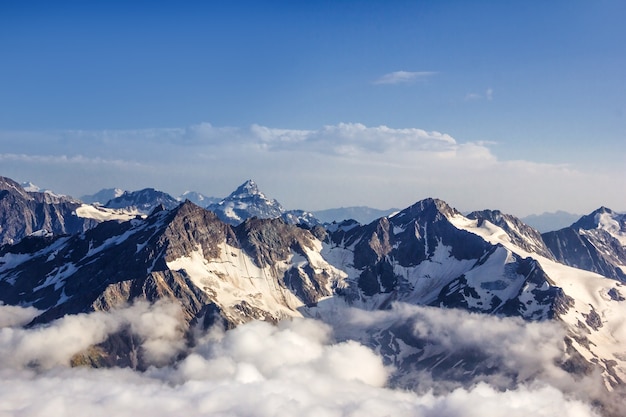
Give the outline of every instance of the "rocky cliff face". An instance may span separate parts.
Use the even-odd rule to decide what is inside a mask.
[[[326,251],[328,257],[343,259],[343,264],[349,275],[346,281],[349,285],[345,292],[347,298],[357,304],[364,304],[372,308],[380,308],[394,301],[404,301],[416,304],[458,308],[492,314],[517,315],[529,319],[546,319],[554,316],[554,306],[560,291],[551,285],[546,274],[534,260],[524,258],[501,245],[493,245],[477,235],[458,228],[450,221],[455,218],[468,220],[441,200],[426,199],[389,218],[382,218],[366,226],[355,227],[346,232],[341,229],[330,234]]]
[[[569,227],[557,231],[545,233],[542,236],[546,244],[559,262],[578,268],[598,273],[605,276],[626,282],[626,215],[613,212],[609,209],[603,207],[585,216]]]
[[[207,304],[214,304],[228,322],[234,324],[260,317],[274,321],[289,315],[298,315],[297,309],[307,303],[315,303],[320,297],[332,294],[330,274],[323,272],[332,268],[323,265],[311,266],[307,257],[320,244],[310,231],[287,225],[279,220],[250,220],[236,229],[220,221],[215,214],[188,202],[175,209],[157,211],[147,218],[122,223],[106,222],[79,235],[60,237],[31,237],[14,246],[6,246],[0,253],[2,300],[10,304],[32,305],[45,312],[35,320],[42,322],[73,313],[112,308],[137,299],[152,301],[165,297],[177,298],[182,302],[187,321],[196,320]],[[300,260],[296,265],[291,264],[295,256]]]
[[[81,232],[95,225],[95,221],[78,217],[75,212],[81,203],[65,197],[55,196],[47,193],[33,192],[27,192],[16,182],[8,178],[0,177],[0,244],[15,243],[24,237],[37,232],[59,234],[69,234]]]

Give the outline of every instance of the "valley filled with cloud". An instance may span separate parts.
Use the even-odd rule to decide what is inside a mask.
[[[263,322],[251,322],[226,332],[217,326],[206,330],[196,328],[193,343],[182,338],[175,304],[163,301],[153,305],[138,303],[123,309],[64,317],[45,326],[22,327],[36,312],[30,309],[0,306],[0,351],[0,415],[29,417],[46,415],[133,416],[139,413],[157,416],[175,415],[254,416],[444,416],[448,417],[535,416],[598,416],[597,400],[604,400],[596,374],[577,380],[557,366],[562,354],[563,332],[558,323],[529,323],[518,319],[489,317],[464,312],[397,304],[392,310],[369,312],[352,309],[343,310],[342,320],[293,319],[274,325]],[[434,371],[422,370],[398,378],[397,370],[367,344],[370,336],[375,329],[388,328],[392,323],[408,325],[413,338],[428,340],[431,349],[442,351],[449,355],[473,353],[488,358],[492,372],[487,375],[476,375],[463,382],[439,378]],[[136,349],[154,365],[143,371],[121,368],[96,369],[70,366],[71,358],[123,328],[129,329],[141,343]],[[620,407],[617,395],[607,403]]]

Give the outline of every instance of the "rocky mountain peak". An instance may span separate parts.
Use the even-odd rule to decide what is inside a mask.
[[[76,210],[81,204],[68,197],[38,192],[26,192],[21,185],[9,178],[0,177],[0,244],[9,243],[16,243],[23,238],[34,233],[44,233],[63,234],[80,232],[92,226],[94,222],[90,219],[79,218],[76,214]]]
[[[7,191],[11,193],[17,194],[26,200],[31,200],[32,198],[24,189],[20,184],[13,180],[9,178],[0,176],[0,191]]]
[[[285,223],[296,225],[304,225],[311,228],[321,224],[313,215],[312,213],[301,210],[285,210],[277,200],[268,198],[259,189],[256,183],[252,180],[248,180],[240,186],[227,197],[218,202],[207,205],[206,208],[216,213],[221,220],[231,225],[236,226],[248,219],[255,217],[266,219],[278,218],[282,218]]]
[[[569,227],[552,232],[547,232],[542,235],[544,241],[559,262],[578,268],[598,273],[611,278],[626,282],[626,214],[616,213],[605,207],[601,207],[589,214],[582,217]]]
[[[260,191],[257,184],[251,179],[249,179],[238,187],[235,191],[230,194],[228,198],[243,198],[257,195],[263,198],[266,197]]]
[[[602,206],[591,213],[587,215],[583,216],[570,227],[576,230],[590,230],[597,229],[600,225],[602,215],[608,215],[613,216],[617,214],[609,208]]]
[[[419,201],[395,215],[391,217],[393,224],[403,224],[415,220],[421,223],[424,222],[430,222],[447,218],[460,214],[457,210],[451,207],[445,202],[443,200],[432,198],[429,198]]]
[[[22,182],[21,185],[24,189],[25,191],[30,192],[40,192],[42,191],[40,187],[33,183],[29,181],[25,181],[27,182]]]

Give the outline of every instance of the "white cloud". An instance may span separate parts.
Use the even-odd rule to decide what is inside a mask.
[[[522,381],[507,390],[500,389],[495,374],[488,381],[465,387],[459,386],[435,393],[426,389],[415,392],[394,389],[385,383],[393,369],[383,366],[382,359],[370,349],[355,340],[336,341],[342,334],[341,325],[334,329],[316,320],[302,319],[282,322],[276,326],[263,322],[253,322],[226,332],[216,329],[198,335],[198,342],[186,358],[173,365],[150,369],[142,373],[124,369],[67,368],[65,357],[83,343],[71,342],[76,339],[98,341],[94,327],[113,330],[111,323],[127,324],[130,319],[146,339],[157,330],[156,338],[175,345],[176,332],[160,331],[157,324],[162,322],[170,330],[166,315],[176,312],[169,305],[151,306],[142,304],[125,310],[67,317],[52,323],[44,329],[20,329],[21,349],[17,349],[5,332],[0,335],[0,346],[4,359],[0,363],[0,414],[28,417],[46,415],[132,416],[149,414],[156,417],[178,415],[263,416],[379,416],[383,415],[428,417],[567,416],[597,416],[592,407],[573,390],[549,380]],[[533,324],[479,316],[487,321],[481,323],[480,318],[466,313],[436,309],[400,308],[396,307],[393,311],[348,313],[342,315],[356,331],[394,321],[412,319],[416,336],[427,336],[435,343],[453,350],[475,345],[509,362],[510,367],[530,366],[534,373],[543,374],[532,364],[545,363],[557,354],[552,345],[563,334],[553,325]],[[48,367],[34,371],[29,365],[42,359],[45,349],[62,353],[47,352]],[[66,348],[61,341],[71,344],[75,349]],[[52,328],[55,333],[42,334]]]
[[[391,150],[396,151],[445,151],[455,147],[456,143],[455,139],[448,135],[437,132],[428,132],[424,130],[412,128],[396,129],[385,126],[370,127],[357,123],[341,123],[333,126],[325,126],[321,129],[312,131],[298,130],[274,129],[255,125],[251,127],[252,137],[264,145],[266,150],[281,151],[287,150],[306,152],[310,151],[324,154],[351,155],[363,152],[372,152],[379,153]]]
[[[466,101],[470,101],[483,100],[492,101],[493,99],[494,92],[492,88],[491,87],[486,89],[484,93],[470,93],[466,94],[465,99]]]
[[[465,95],[465,100],[468,101],[480,100],[482,97],[482,95],[475,93],[469,93]]]
[[[565,330],[558,322],[526,322],[519,318],[505,318],[471,313],[461,310],[415,306],[403,303],[393,304],[392,310],[369,312],[358,309],[349,309],[342,313],[340,322],[334,324],[338,337],[345,333],[349,337],[371,334],[377,330],[388,328],[402,324],[402,328],[409,327],[412,331],[410,335],[404,335],[407,339],[407,347],[414,346],[416,341],[424,341],[428,346],[429,355],[435,355],[443,352],[446,357],[458,353],[463,357],[465,352],[471,352],[476,357],[484,357],[485,365],[499,370],[495,375],[484,375],[476,374],[465,385],[470,386],[482,380],[499,389],[510,389],[520,384],[540,380],[554,384],[558,384],[565,380],[572,382],[572,378],[555,364],[563,357]],[[441,380],[440,384],[454,384],[458,386],[461,382]],[[432,388],[433,381],[429,381],[428,385],[419,389],[426,391]],[[416,380],[419,385],[428,379]]]
[[[6,327],[19,327],[29,323],[29,322],[42,312],[33,307],[27,307],[25,308],[17,306],[3,305],[0,302],[0,329]]]
[[[384,75],[379,78],[372,83],[380,85],[397,84],[407,84],[412,83],[419,80],[423,80],[431,77],[437,74],[437,72],[425,71],[417,71],[413,72],[407,71],[396,71]]]
[[[445,133],[414,128],[396,128],[383,125],[369,126],[359,123],[340,123],[313,129],[286,129],[255,124],[248,127],[219,127],[206,122],[184,128],[113,131],[90,131],[49,132],[47,140],[43,132],[21,135],[17,145],[11,135],[0,133],[0,144],[4,142],[13,152],[0,155],[4,175],[20,181],[29,181],[56,192],[78,196],[113,187],[133,190],[152,187],[175,194],[189,189],[222,198],[247,178],[254,178],[267,194],[279,200],[285,207],[311,210],[342,206],[365,205],[382,208],[407,206],[422,198],[439,197],[461,210],[491,208],[522,216],[561,209],[583,213],[604,205],[620,210],[626,208],[626,197],[619,193],[607,193],[606,189],[624,189],[626,176],[623,167],[601,174],[589,167],[579,167],[522,160],[503,160],[494,153],[497,147],[487,142],[464,142]]]
[[[11,368],[36,367],[42,369],[49,369],[61,365],[65,366],[69,365],[71,358],[91,346],[105,341],[108,336],[127,326],[140,339],[142,352],[149,363],[164,364],[184,348],[184,341],[182,332],[180,307],[173,303],[161,302],[151,305],[143,301],[125,309],[116,310],[111,313],[99,312],[66,316],[49,324],[26,329],[8,327],[0,328],[0,349],[3,353],[0,357],[0,368]],[[16,316],[22,319],[34,318],[36,312],[27,307],[17,315],[14,310],[18,307],[0,309],[0,323],[17,323]]]

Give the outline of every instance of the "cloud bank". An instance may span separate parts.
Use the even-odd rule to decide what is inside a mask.
[[[248,178],[253,178],[267,194],[279,200],[285,207],[312,210],[343,206],[366,205],[379,208],[404,207],[426,197],[442,198],[462,211],[491,208],[522,216],[561,209],[585,214],[604,204],[618,211],[626,207],[626,197],[621,193],[607,193],[606,190],[624,188],[626,175],[622,166],[601,174],[591,168],[521,160],[503,160],[493,152],[499,145],[487,142],[463,142],[446,133],[415,128],[395,128],[387,126],[368,126],[358,123],[341,123],[314,129],[283,129],[256,124],[248,127],[222,127],[203,123],[182,128],[106,131],[0,132],[2,175],[21,181],[31,181],[44,188],[76,196],[92,194],[100,189],[116,187],[131,190],[152,187],[177,195],[187,189],[222,198]]]
[[[138,415],[169,416],[179,415],[252,416],[409,416],[416,417],[575,416],[598,416],[598,412],[586,400],[557,379],[541,378],[544,373],[536,367],[558,354],[558,340],[561,335],[553,325],[534,324],[484,317],[488,322],[480,326],[479,317],[460,312],[397,306],[389,312],[346,311],[344,327],[309,319],[285,321],[276,326],[263,322],[252,322],[227,332],[220,329],[196,330],[196,344],[186,352],[185,358],[172,363],[173,353],[181,351],[176,305],[162,302],[152,306],[142,303],[120,310],[65,317],[44,327],[28,328],[3,327],[0,331],[0,415],[39,416],[47,415],[132,416]],[[396,369],[385,364],[384,359],[362,341],[367,339],[361,331],[399,321],[411,320],[413,334],[452,351],[475,344],[490,354],[509,360],[510,367],[528,367],[530,374],[508,389],[498,386],[496,377],[463,386],[445,385],[434,377],[423,379],[419,390],[394,389],[391,380]],[[141,372],[124,369],[69,368],[67,359],[90,343],[96,343],[119,327],[130,325],[142,338],[142,347],[156,352],[153,363],[161,365]],[[424,372],[413,377],[422,379],[428,373]],[[10,314],[7,309],[0,309],[2,316]],[[353,339],[346,329],[356,332]],[[164,365],[163,358],[168,358],[170,365]],[[42,366],[33,368],[34,360]]]
[[[49,325],[26,328],[19,327],[28,323],[40,312],[30,307],[24,308],[13,306],[0,306],[0,350],[3,354],[0,358],[0,368],[5,369],[14,368],[21,369],[25,368],[50,369],[59,366],[69,366],[72,358],[93,345],[104,342],[108,336],[126,328],[139,338],[142,353],[148,362],[157,365],[164,364],[185,348],[181,323],[182,315],[176,304],[161,302],[151,305],[144,302],[139,302],[130,307],[110,312],[96,312],[89,314],[68,315],[53,322]]]

